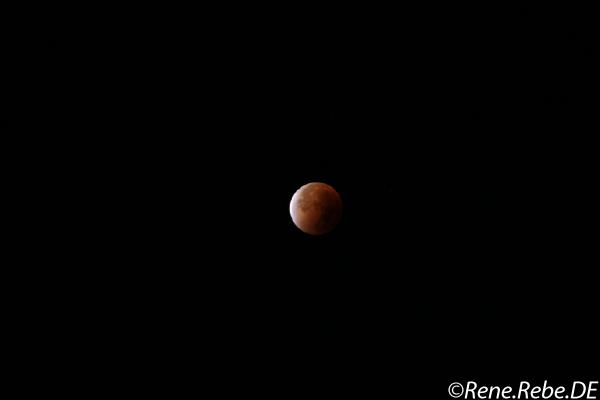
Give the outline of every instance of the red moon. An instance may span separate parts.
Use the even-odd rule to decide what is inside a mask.
[[[341,217],[343,207],[340,195],[330,186],[324,183],[316,182],[312,182],[303,186],[295,192],[290,203],[290,214],[295,225],[304,232],[313,235],[319,235],[324,234],[332,230],[338,223]]]

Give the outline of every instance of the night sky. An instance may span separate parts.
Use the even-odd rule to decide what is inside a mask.
[[[556,379],[588,375],[598,331],[590,317],[594,312],[593,266],[588,259],[594,241],[588,232],[593,160],[576,137],[588,130],[581,117],[591,109],[586,78],[592,53],[580,36],[586,33],[563,25],[550,15],[524,10],[505,11],[466,26],[461,23],[398,24],[348,23],[352,29],[334,29],[326,34],[302,31],[267,40],[265,46],[250,47],[248,58],[266,61],[242,79],[242,121],[234,125],[247,128],[247,137],[240,142],[240,151],[226,158],[233,165],[240,156],[244,163],[233,167],[228,185],[246,201],[240,199],[245,226],[239,226],[236,215],[224,232],[241,238],[241,248],[231,248],[241,260],[232,270],[242,294],[232,305],[234,310],[232,342],[241,334],[251,359],[270,359],[276,377],[309,393],[323,389],[328,394],[401,392],[407,381],[429,384],[434,398],[443,398],[448,383],[468,377],[492,382],[551,376]],[[294,227],[288,212],[290,196],[302,185],[316,180],[335,186],[346,204],[340,225],[328,235],[312,238]]]
[[[513,384],[523,379],[585,380],[595,369],[588,367],[597,351],[597,232],[595,202],[597,155],[587,139],[591,132],[586,117],[598,111],[591,85],[595,47],[589,44],[590,30],[582,12],[502,7],[498,9],[399,10],[395,12],[353,10],[279,10],[277,18],[259,10],[229,10],[214,29],[190,20],[143,24],[112,37],[99,31],[85,40],[66,31],[43,38],[36,46],[37,62],[48,65],[39,78],[41,113],[2,121],[2,127],[25,129],[28,118],[59,133],[32,142],[43,151],[47,142],[66,153],[36,175],[51,180],[48,191],[58,203],[67,189],[75,194],[59,204],[75,212],[72,244],[80,255],[69,258],[90,269],[63,269],[53,277],[82,297],[99,294],[48,320],[59,331],[63,322],[87,318],[101,348],[133,362],[171,366],[179,382],[194,382],[198,362],[209,352],[219,353],[210,370],[223,376],[222,390],[257,390],[269,393],[335,396],[416,393],[408,398],[446,398],[450,382],[478,379],[489,384]],[[309,236],[293,226],[288,202],[299,186],[316,181],[332,185],[342,197],[344,209],[340,225],[324,236]],[[80,233],[93,226],[94,240]]]

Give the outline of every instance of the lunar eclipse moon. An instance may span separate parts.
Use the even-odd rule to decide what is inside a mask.
[[[338,223],[341,217],[343,207],[341,197],[333,187],[324,183],[316,182],[311,182],[298,189],[294,194],[290,203],[290,212],[293,222],[299,229],[308,234],[315,235],[321,235],[330,232]]]

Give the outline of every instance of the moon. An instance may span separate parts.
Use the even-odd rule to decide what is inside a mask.
[[[321,235],[330,232],[338,223],[341,217],[343,207],[341,197],[334,188],[327,184],[319,182],[311,182],[299,188],[294,194],[290,203],[290,212],[293,222],[299,229],[308,234],[315,235]]]

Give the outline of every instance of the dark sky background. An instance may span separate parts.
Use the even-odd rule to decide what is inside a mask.
[[[286,18],[258,35],[240,39],[229,68],[236,107],[223,115],[224,135],[237,130],[241,135],[226,139],[222,168],[227,168],[225,203],[231,206],[231,220],[224,229],[225,259],[236,258],[230,270],[231,343],[238,343],[250,369],[257,358],[269,361],[275,378],[310,393],[321,389],[332,395],[402,391],[407,382],[429,383],[431,397],[442,398],[449,382],[468,378],[498,382],[504,379],[586,376],[595,348],[594,293],[589,251],[594,242],[589,232],[591,216],[584,208],[591,202],[592,161],[577,138],[587,130],[581,117],[591,109],[587,78],[592,54],[584,42],[585,26],[566,25],[558,15],[530,10],[493,10],[478,16],[433,15],[406,21],[338,17],[342,23],[319,31],[301,20],[290,27]],[[315,180],[334,185],[346,203],[342,222],[330,235],[310,238],[294,227],[288,214],[289,201],[296,188]]]
[[[582,11],[505,8],[497,9],[397,10],[393,12],[357,10],[264,10],[231,10],[213,26],[163,17],[164,24],[136,18],[140,24],[116,36],[112,27],[84,40],[64,32],[40,41],[39,59],[49,66],[39,78],[43,95],[35,101],[53,106],[29,118],[71,132],[85,131],[87,136],[53,136],[51,142],[79,150],[54,161],[82,187],[68,202],[102,226],[95,241],[81,243],[80,250],[105,266],[87,274],[81,292],[94,289],[105,294],[86,310],[106,321],[99,333],[151,363],[174,352],[180,369],[208,351],[222,353],[212,370],[233,377],[223,388],[239,386],[276,392],[332,395],[398,393],[428,384],[423,398],[445,398],[448,383],[476,379],[489,384],[515,383],[522,379],[586,379],[597,347],[597,289],[592,274],[597,267],[596,209],[592,197],[597,181],[597,158],[585,137],[591,132],[585,117],[598,109],[591,87],[595,47],[589,44],[590,29]],[[346,205],[339,227],[323,237],[307,236],[292,225],[288,204],[296,189],[313,180],[336,187]],[[83,230],[91,221],[81,217],[74,225]],[[190,368],[178,378],[182,381],[196,370]],[[21,126],[17,118],[2,125]],[[73,172],[73,164],[91,167]],[[36,142],[41,149],[48,138]]]
[[[591,50],[584,42],[585,26],[569,26],[559,15],[533,10],[499,10],[463,18],[432,15],[403,23],[369,21],[364,26],[353,19],[325,34],[300,29],[249,52],[249,58],[267,61],[248,77],[247,97],[249,137],[241,143],[265,146],[256,156],[247,151],[247,164],[234,173],[233,187],[243,184],[243,193],[251,193],[249,224],[245,229],[249,261],[241,263],[242,285],[252,282],[240,311],[240,330],[251,327],[273,348],[278,362],[294,371],[292,383],[323,383],[333,394],[342,388],[344,393],[398,385],[402,381],[438,376],[433,385],[444,390],[451,380],[557,375],[563,378],[589,366],[598,332],[592,319],[594,291],[589,249],[594,243],[589,234],[591,216],[585,209],[591,202],[592,161],[577,138],[587,130],[581,116],[591,109],[588,78]],[[324,237],[308,237],[293,227],[287,211],[289,199],[297,188],[310,181],[324,181],[338,189],[346,204],[344,218],[335,231]],[[277,138],[258,139],[266,131]]]

